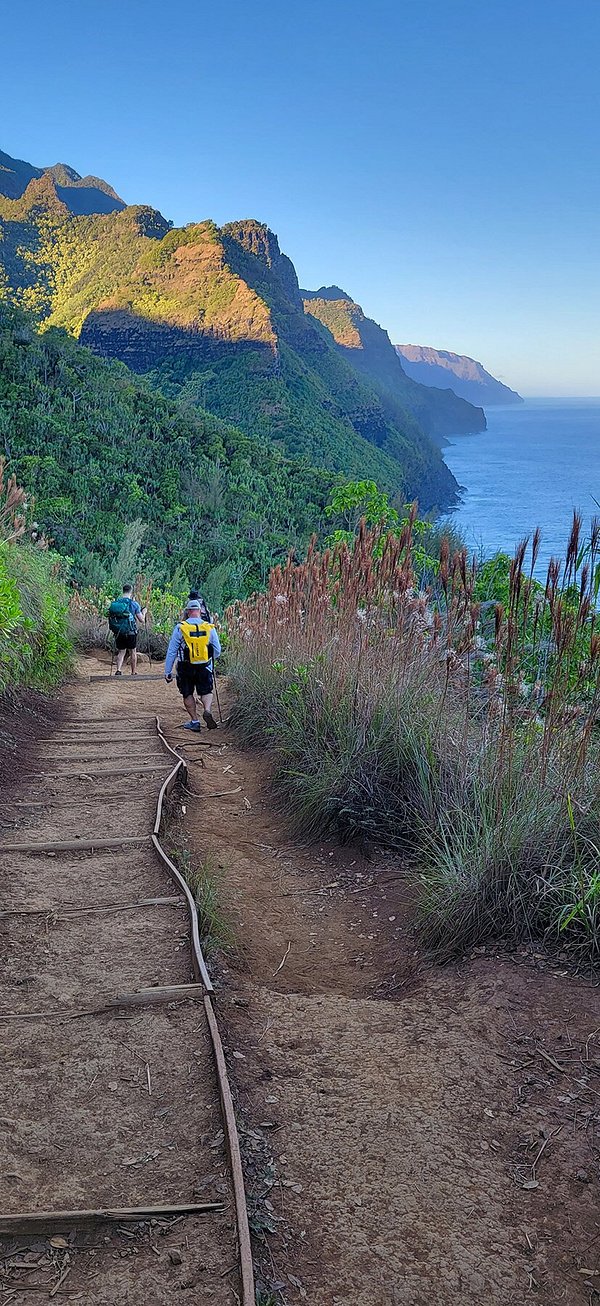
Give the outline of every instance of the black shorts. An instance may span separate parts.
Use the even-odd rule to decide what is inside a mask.
[[[137,644],[137,632],[132,632],[128,633],[117,633],[115,636],[115,644],[117,650],[130,649],[135,649]]]
[[[213,673],[208,665],[195,665],[180,663],[176,672],[176,680],[177,688],[184,698],[191,696],[196,692],[201,697],[212,692],[213,688]]]

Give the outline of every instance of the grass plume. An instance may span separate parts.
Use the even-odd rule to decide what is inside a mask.
[[[599,581],[597,521],[584,541],[581,518],[575,514],[564,562],[552,558],[544,586],[534,579],[541,534],[522,541],[506,567],[499,602],[481,601],[485,589],[474,560],[443,538],[426,588],[419,589],[413,563],[416,511],[414,507],[397,533],[359,525],[355,539],[319,553],[313,540],[305,561],[273,569],[267,591],[231,608],[228,623],[238,700],[233,719],[245,740],[275,750],[277,787],[298,827],[309,837],[335,831],[343,841],[356,838],[407,851],[420,891],[422,937],[439,957],[447,957],[489,937],[534,938],[572,948],[584,965],[599,961],[600,853],[595,834],[600,813],[598,718],[600,707],[600,630],[596,609]]]

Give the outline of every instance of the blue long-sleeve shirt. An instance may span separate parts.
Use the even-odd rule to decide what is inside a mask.
[[[172,633],[168,646],[165,663],[165,675],[171,675],[175,662],[183,661],[183,652],[185,648],[185,643],[183,635],[181,631],[181,623],[177,623]],[[220,656],[222,650],[218,634],[215,628],[212,626],[209,642],[209,652],[213,658]]]

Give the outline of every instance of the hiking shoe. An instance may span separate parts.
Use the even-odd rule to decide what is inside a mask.
[[[197,732],[200,731],[201,727],[199,721],[190,721],[184,723],[183,728]]]
[[[203,718],[209,730],[217,729],[218,725],[210,711],[206,710],[203,713]]]
[[[119,677],[122,676],[122,672],[120,670],[116,670],[114,674],[115,677]]]

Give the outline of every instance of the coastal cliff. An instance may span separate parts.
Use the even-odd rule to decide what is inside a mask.
[[[485,407],[508,404],[519,404],[524,402],[520,395],[486,371],[481,363],[469,357],[420,345],[396,345],[395,349],[408,376],[424,385],[443,389],[450,387],[458,395],[472,403]]]

